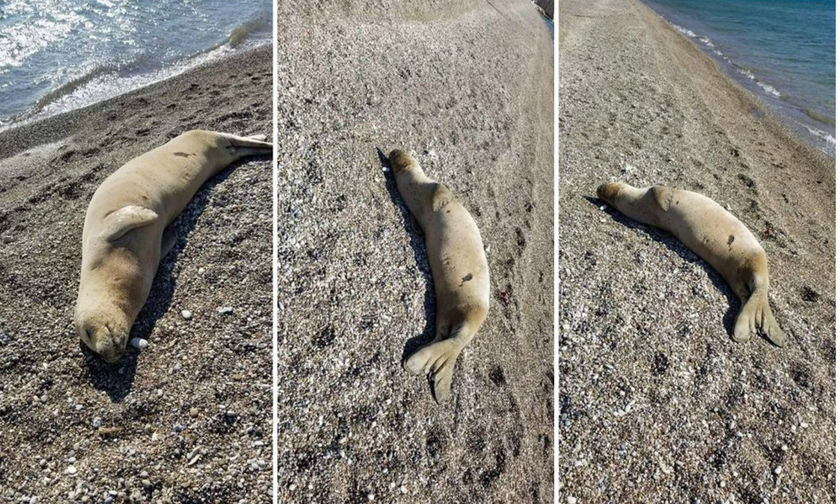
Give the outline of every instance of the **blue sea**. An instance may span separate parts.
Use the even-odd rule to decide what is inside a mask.
[[[833,156],[835,148],[835,0],[644,0],[653,9],[720,63],[726,72],[777,112],[791,128],[812,144]]]
[[[17,122],[46,116],[85,106],[169,77],[202,63],[235,51],[272,42],[272,0],[0,0],[0,129]]]

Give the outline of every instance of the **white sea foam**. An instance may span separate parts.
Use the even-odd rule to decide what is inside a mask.
[[[691,38],[697,38],[697,36],[693,31],[676,24],[671,25],[679,32]]]
[[[772,86],[764,83],[760,81],[756,80],[756,84],[763,89],[766,93],[778,98],[779,97],[781,96],[780,92],[777,90]]]
[[[803,124],[810,133],[815,136],[823,140],[828,144],[832,146],[836,145],[836,141],[834,137],[830,134],[821,130],[808,126]]]
[[[42,109],[33,115],[30,119],[37,119],[84,107],[129,91],[143,87],[179,74],[196,67],[204,63],[215,60],[228,54],[234,50],[225,45],[203,54],[157,70],[146,74],[126,76],[120,76],[113,73],[107,73],[94,77],[88,82],[69,93],[62,96],[44,105]]]
[[[264,41],[250,41],[239,46],[235,49],[226,44],[194,57],[185,59],[177,63],[145,74],[121,76],[113,72],[105,72],[91,78],[68,93],[59,96],[43,105],[40,109],[28,115],[25,119],[6,122],[0,121],[0,131],[10,127],[84,107],[166,79],[182,73],[208,62],[214,61],[240,50],[261,45]]]
[[[817,145],[820,150],[832,155],[836,146],[836,141],[833,135],[818,128],[813,127],[801,121],[794,119],[793,122],[806,130],[820,141],[824,142],[823,145]]]

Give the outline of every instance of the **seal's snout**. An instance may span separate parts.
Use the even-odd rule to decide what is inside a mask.
[[[615,198],[620,190],[621,186],[619,183],[613,182],[601,184],[597,189],[597,194],[598,198],[606,202],[612,202]]]
[[[102,339],[96,343],[96,352],[105,362],[113,364],[119,361],[125,351],[126,343],[124,339],[121,341],[117,338],[110,339],[112,340]]]
[[[389,155],[389,162],[394,173],[397,173],[412,166],[417,164],[416,160],[410,155],[404,151],[397,149],[393,149]]]
[[[85,324],[80,326],[80,337],[83,343],[89,348],[95,352],[107,363],[115,363],[120,360],[126,349],[128,337],[127,333],[123,331],[112,331],[107,325],[101,326],[90,324]]]

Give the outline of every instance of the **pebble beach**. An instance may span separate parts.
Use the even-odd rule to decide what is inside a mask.
[[[124,163],[191,128],[213,129],[240,134],[271,134],[271,46],[233,55],[155,84],[88,107],[0,132],[0,446],[0,502],[181,503],[271,503],[272,320],[271,299],[272,159],[246,159],[207,182],[175,223],[179,239],[174,249],[163,261],[146,305],[132,331],[134,346],[117,366],[109,366],[83,351],[72,323],[81,259],[81,234],[87,202],[101,181]]]
[[[833,161],[787,130],[774,114],[722,72],[715,62],[670,24],[638,0],[564,1],[558,10],[559,66],[559,317],[559,477],[561,502],[691,502],[702,503],[829,502],[834,501],[835,433],[835,182]],[[640,225],[610,209],[594,195],[598,184],[615,179],[639,186],[661,184],[699,192],[719,202],[754,232],[767,253],[771,275],[770,304],[790,343],[781,350],[758,336],[741,345],[729,336],[740,304],[718,274],[669,234]]]

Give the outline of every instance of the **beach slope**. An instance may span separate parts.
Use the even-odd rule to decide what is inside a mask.
[[[567,0],[558,12],[559,54],[559,313],[560,317],[559,428],[561,502],[572,496],[579,502],[828,502],[834,501],[835,355],[835,182],[833,162],[786,131],[754,98],[726,78],[704,53],[638,0]],[[744,345],[733,342],[730,335],[739,304],[720,276],[668,234],[634,223],[594,198],[598,184],[617,179],[638,186],[661,184],[701,192],[727,208],[753,231],[767,252],[771,277],[770,304],[790,343],[783,350],[756,336]]]
[[[526,1],[424,1],[372,3],[353,0],[316,8],[304,1],[281,3],[279,15],[279,310],[279,502],[432,502],[550,502],[552,497],[552,354],[552,46],[549,32],[535,5]],[[437,406],[425,381],[400,367],[404,353],[430,337],[434,322],[434,292],[421,231],[414,226],[376,149],[386,154],[395,147],[414,152],[427,175],[448,186],[474,216],[486,246],[491,278],[491,306],[487,321],[461,356],[455,368],[452,401]]]
[[[147,304],[131,334],[148,339],[149,347],[138,357],[135,351],[114,368],[83,354],[72,321],[81,261],[81,235],[88,200],[104,178],[126,162],[189,129],[202,128],[238,133],[271,135],[271,47],[237,54],[140,90],[82,109],[0,133],[0,447],[0,500],[7,502],[139,502],[188,503],[271,502],[271,297],[272,159],[247,160],[215,177],[202,188],[176,223],[179,239],[173,251],[163,261]]]

